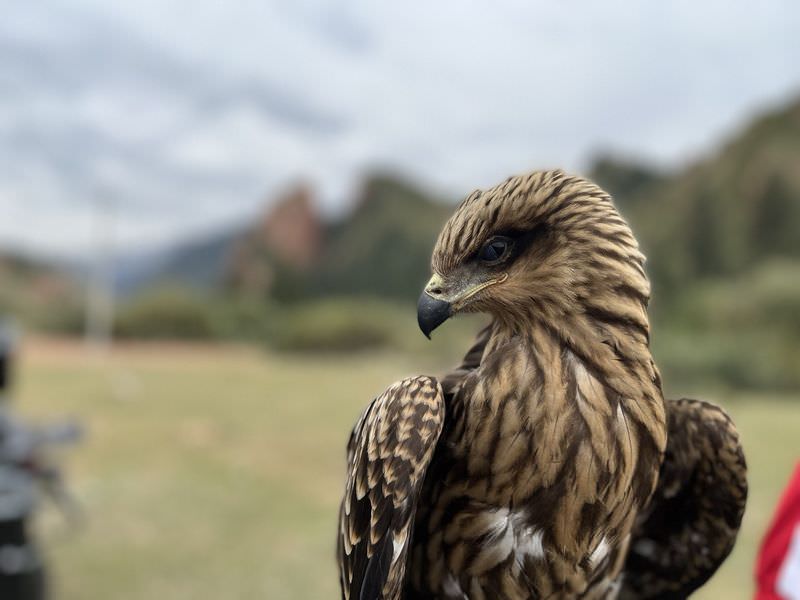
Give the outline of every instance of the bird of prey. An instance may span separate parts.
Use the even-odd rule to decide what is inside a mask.
[[[432,276],[418,302],[418,323],[426,335],[457,313],[483,312],[492,318],[458,368],[441,379],[421,375],[397,382],[370,403],[354,427],[348,444],[346,488],[340,510],[337,555],[344,600],[666,599],[684,599],[711,576],[732,549],[744,509],[747,490],[745,461],[735,426],[719,407],[697,400],[664,401],[660,377],[649,348],[650,330],[647,312],[650,288],[636,239],[607,194],[592,182],[558,170],[512,177],[496,187],[468,195],[442,229],[432,255]]]

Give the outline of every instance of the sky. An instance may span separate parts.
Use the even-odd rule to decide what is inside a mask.
[[[118,253],[141,252],[248,220],[290,185],[302,179],[316,187],[320,209],[334,217],[351,206],[363,175],[377,168],[395,171],[452,199],[518,172],[553,166],[581,172],[601,150],[666,167],[677,167],[706,154],[758,112],[774,107],[800,93],[800,4],[790,1],[622,2],[465,1],[459,0],[388,2],[305,0],[196,0],[117,2],[102,0],[10,0],[0,21],[0,211],[0,246],[70,258],[86,256],[96,246],[95,230],[114,238]]]

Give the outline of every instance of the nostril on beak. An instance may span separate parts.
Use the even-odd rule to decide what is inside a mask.
[[[427,283],[424,289],[425,294],[434,299],[441,299],[445,294],[445,289],[443,277],[435,273]]]
[[[442,294],[443,292],[442,287],[437,285],[435,286],[430,286],[426,289],[426,293],[430,295],[431,296],[438,296]]]

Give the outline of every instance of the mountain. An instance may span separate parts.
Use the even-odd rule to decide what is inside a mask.
[[[666,174],[649,166],[611,155],[598,155],[592,162],[590,177],[615,198],[617,202],[630,203],[638,193],[666,180]]]
[[[428,272],[429,252],[438,231],[453,206],[398,177],[376,173],[366,179],[350,213],[335,223],[324,222],[315,211],[313,190],[303,184],[288,191],[261,217],[240,228],[182,245],[153,262],[158,266],[134,281],[138,288],[163,280],[179,281],[203,288],[216,288],[274,297],[287,301],[330,295],[366,295],[412,299]],[[766,260],[800,258],[800,100],[760,118],[710,156],[682,170],[669,173],[613,157],[600,157],[590,174],[615,196],[617,203],[633,225],[648,256],[648,268],[660,297],[678,294],[688,282],[742,275]]]
[[[286,295],[304,276],[314,269],[320,258],[325,238],[325,225],[315,209],[312,190],[306,184],[299,184],[286,192],[264,215],[246,228],[233,242],[228,251],[229,259],[225,267],[223,276],[225,288],[235,292],[258,296],[266,296],[277,293]]]
[[[344,219],[328,228],[325,250],[315,270],[311,291],[316,295],[369,295],[413,300],[429,274],[430,250],[438,232],[452,210],[452,206],[403,180],[386,174],[376,174],[365,181],[353,212]]]
[[[122,256],[115,265],[115,292],[121,296],[128,296],[153,286],[164,284],[185,286],[197,290],[212,290],[222,287],[224,280],[231,248],[240,234],[239,228],[215,233],[199,239],[189,239],[165,250],[158,250],[139,255]]]
[[[281,301],[293,301],[308,297],[362,295],[408,299],[413,298],[429,271],[430,246],[451,209],[447,203],[431,196],[398,177],[385,174],[374,174],[366,179],[350,213],[336,222],[324,222],[315,208],[313,190],[305,184],[300,184],[283,193],[261,216],[238,228],[221,232],[203,239],[185,242],[160,255],[124,258],[117,279],[118,292],[128,294],[163,283],[184,285],[201,290],[216,290],[259,297],[271,296]]]
[[[796,389],[800,386],[800,309],[800,112],[800,99],[755,120],[708,157],[677,172],[651,176],[638,164],[618,164],[597,169],[597,181],[616,191],[616,202],[633,226],[648,258],[647,268],[653,284],[654,349],[668,381],[721,381],[738,388],[746,387]]]
[[[772,259],[800,259],[800,99],[781,109],[762,116],[709,157],[669,176],[643,176],[641,184],[628,189],[617,189],[616,200],[632,223],[649,256],[648,268],[655,282],[667,293],[679,290],[687,281],[741,275],[763,262]],[[605,185],[608,170],[598,169],[597,180]],[[628,165],[629,172],[642,170],[639,166]]]
[[[724,383],[738,387],[798,389],[800,356],[800,163],[800,104],[800,100],[759,118],[703,160],[671,173],[612,156],[600,157],[590,175],[613,194],[622,213],[630,220],[648,258],[647,268],[653,284],[654,351],[667,382]],[[135,289],[176,281],[216,293],[211,303],[200,294],[151,296],[148,304],[127,314],[129,335],[198,332],[213,336],[221,322],[236,325],[224,335],[246,336],[258,331],[281,347],[344,348],[356,331],[371,344],[394,339],[385,328],[408,329],[408,322],[387,302],[369,302],[366,297],[400,301],[410,307],[429,273],[430,250],[453,205],[396,176],[377,172],[363,181],[350,213],[335,222],[326,222],[317,213],[314,191],[304,184],[291,188],[258,217],[241,226],[173,248],[169,253],[132,260]]]

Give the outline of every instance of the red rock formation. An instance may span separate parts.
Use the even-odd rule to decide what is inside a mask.
[[[268,291],[274,281],[276,264],[301,272],[310,269],[320,254],[323,240],[323,226],[314,206],[310,187],[300,183],[285,194],[237,241],[233,250],[228,280],[235,288],[246,291],[263,293]]]
[[[313,204],[311,191],[308,186],[300,184],[281,199],[268,214],[259,227],[265,245],[284,264],[302,270],[308,269],[318,257],[322,242],[322,226]]]

